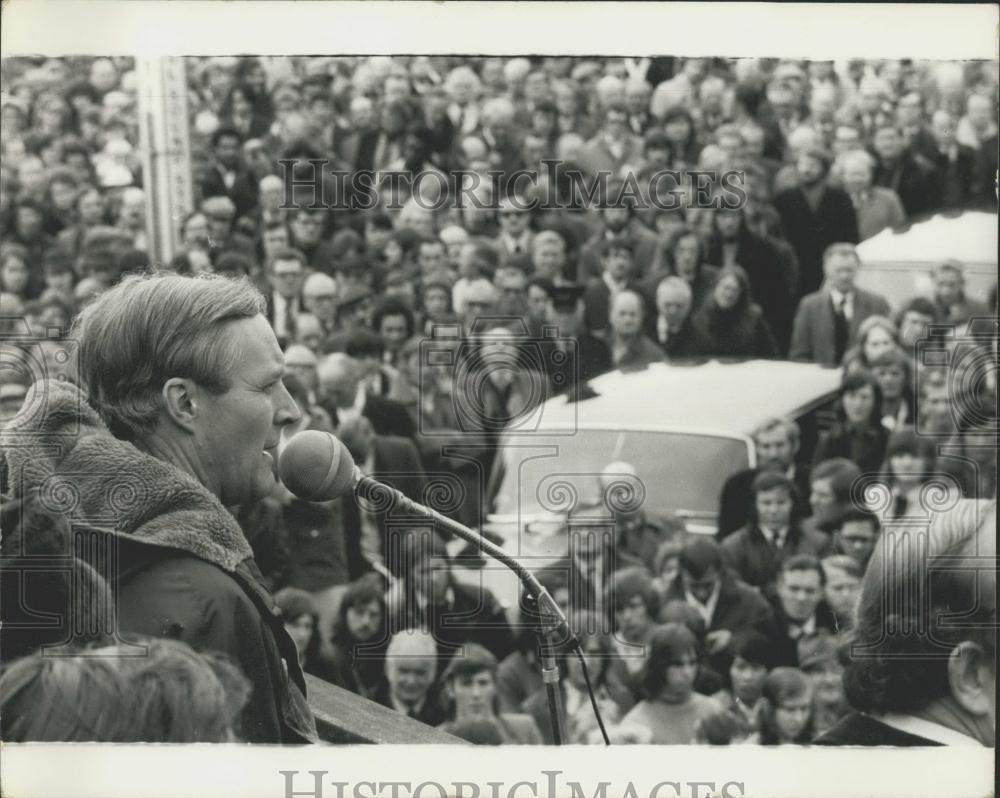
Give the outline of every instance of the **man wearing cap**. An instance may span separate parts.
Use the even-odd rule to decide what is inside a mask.
[[[799,185],[782,191],[775,197],[774,204],[779,213],[784,231],[797,256],[799,267],[797,293],[801,297],[818,290],[823,280],[823,253],[829,245],[840,242],[859,243],[859,234],[855,210],[849,195],[841,189],[831,187],[826,183],[831,161],[829,153],[820,148],[810,148],[799,155],[795,164]]]
[[[552,321],[557,330],[557,335],[552,341],[552,349],[559,352],[560,356],[547,358],[550,380],[556,391],[575,390],[577,386],[611,369],[611,353],[607,343],[584,329],[583,323],[584,305],[582,298],[583,290],[577,283],[554,286],[552,293]]]

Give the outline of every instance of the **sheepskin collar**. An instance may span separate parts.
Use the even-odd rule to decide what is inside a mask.
[[[26,397],[24,417],[17,425],[0,433],[0,440],[11,492],[17,497],[36,489],[44,506],[63,512],[73,522],[109,529],[151,544],[182,550],[233,573],[240,562],[252,557],[252,551],[236,520],[211,492],[184,471],[142,452],[130,443],[113,437],[77,386],[54,380],[36,382]]]

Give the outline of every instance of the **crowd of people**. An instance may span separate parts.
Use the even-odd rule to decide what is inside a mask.
[[[757,467],[731,475],[721,491],[716,537],[687,532],[682,519],[579,503],[565,518],[570,554],[537,575],[573,622],[613,742],[677,744],[910,743],[942,740],[926,723],[993,745],[971,667],[921,679],[889,655],[871,660],[844,658],[851,642],[876,642],[878,589],[891,577],[872,567],[888,533],[930,503],[942,484],[963,508],[996,496],[996,284],[985,304],[966,292],[960,261],[943,261],[929,274],[932,291],[895,306],[859,286],[856,243],[934,213],[997,212],[996,64],[637,58],[187,58],[194,209],[179,221],[176,255],[158,263],[146,228],[146,188],[139,168],[135,71],[128,58],[10,59],[4,62],[0,174],[0,420],[7,436],[27,430],[67,436],[67,414],[81,415],[67,455],[28,445],[4,455],[4,556],[14,567],[35,547],[62,552],[71,520],[115,527],[127,578],[117,587],[118,623],[141,638],[76,640],[108,656],[36,656],[59,632],[5,621],[0,683],[4,739],[299,742],[314,739],[304,672],[477,744],[554,742],[529,596],[509,608],[464,573],[477,550],[349,495],[335,502],[306,502],[256,471],[302,429],[336,433],[363,472],[433,506],[434,475],[453,474],[459,486],[441,509],[471,527],[490,510],[490,474],[504,428],[549,397],[585,398],[589,378],[611,371],[716,358],[794,359],[842,369],[836,420],[809,452],[788,419],[771,418],[754,433]],[[567,740],[602,742],[579,659],[558,649]],[[960,519],[930,544],[932,554],[969,554],[993,512],[948,511]],[[62,510],[45,501],[45,476],[76,473],[78,502]],[[199,714],[153,730],[161,702],[197,702]],[[21,410],[42,378],[59,378],[39,419]],[[182,460],[228,452],[200,467],[170,470],[187,430],[198,443]],[[144,513],[121,504],[116,481],[134,474]],[[57,580],[35,588],[54,609],[72,593]],[[4,603],[14,621],[22,610],[17,580],[5,578]],[[225,475],[222,463],[251,462],[251,492],[236,485],[246,475]],[[960,379],[948,363],[971,358],[994,365]],[[80,697],[76,728],[51,695]],[[918,364],[920,342],[937,340],[943,359]],[[108,588],[87,565],[73,572],[99,592]],[[258,439],[247,431],[271,413],[274,428]],[[941,638],[990,651],[991,638]],[[960,578],[944,585],[956,597],[977,588]],[[178,594],[180,583],[209,598],[201,605]],[[242,325],[239,339],[220,341],[224,325]],[[162,546],[197,560],[162,560]],[[394,175],[431,174],[439,179],[400,181]]]

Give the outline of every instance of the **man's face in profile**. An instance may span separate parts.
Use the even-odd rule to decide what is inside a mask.
[[[229,322],[224,332],[229,340],[237,342],[238,355],[229,376],[230,386],[222,395],[199,389],[192,398],[196,442],[205,481],[225,506],[248,503],[267,495],[274,487],[275,452],[281,428],[299,418],[300,412],[283,384],[284,358],[271,327],[263,315]]]

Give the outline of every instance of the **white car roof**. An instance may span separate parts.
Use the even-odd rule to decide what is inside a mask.
[[[949,259],[957,260],[968,266],[987,265],[995,271],[997,265],[998,217],[996,213],[967,211],[958,216],[937,215],[907,227],[885,230],[858,245],[857,252],[864,267],[881,263],[936,264]]]
[[[617,371],[601,375],[587,384],[596,395],[571,404],[564,395],[549,400],[537,411],[538,430],[586,427],[685,429],[725,435],[749,435],[765,418],[792,414],[836,392],[840,384],[841,373],[839,369],[786,361],[756,360],[724,363],[716,361],[690,365],[655,363],[640,371],[624,373]]]

